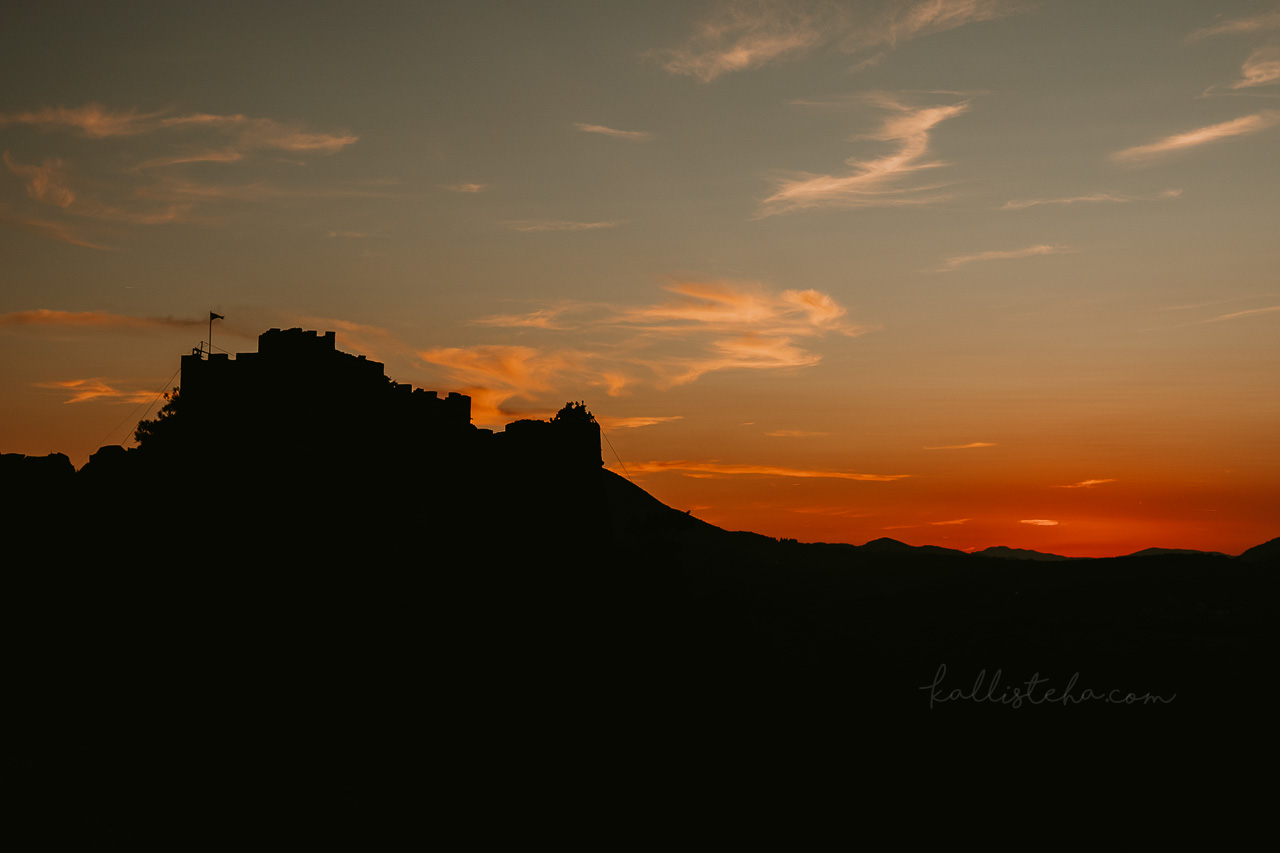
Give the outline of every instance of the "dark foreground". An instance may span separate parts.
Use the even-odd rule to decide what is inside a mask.
[[[669,781],[715,746],[751,756],[775,748],[831,750],[852,740],[868,755],[952,721],[1120,725],[1175,718],[1187,722],[1266,713],[1267,639],[1275,614],[1275,562],[1192,555],[1046,563],[786,543],[718,530],[663,506],[635,487],[602,470],[599,481],[566,493],[537,480],[512,482],[499,499],[482,487],[445,494],[405,486],[377,500],[354,482],[321,493],[315,487],[164,492],[153,485],[58,496],[34,494],[11,509],[4,588],[9,711],[4,750],[33,810],[52,809],[50,833],[92,829],[107,850],[151,810],[195,808],[228,798],[236,809],[275,809],[296,798],[343,801],[371,811],[430,798],[447,811],[500,802],[514,814],[542,812],[565,798],[598,805],[655,776]]]

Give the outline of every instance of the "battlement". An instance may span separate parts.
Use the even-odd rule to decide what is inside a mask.
[[[470,397],[454,392],[445,397],[388,379],[382,363],[336,349],[336,333],[274,328],[260,334],[258,352],[204,355],[198,352],[182,357],[181,394],[184,412],[210,446],[239,446],[249,441],[313,449],[356,444],[391,449],[405,447],[419,437],[473,434]]]
[[[471,398],[463,393],[430,391],[388,379],[382,363],[337,350],[335,332],[272,328],[258,336],[258,351],[235,354],[194,352],[182,358],[181,398],[183,415],[195,443],[211,456],[251,457],[260,453],[295,458],[314,458],[357,449],[394,458],[442,461],[451,455],[477,463],[480,458],[571,470],[598,469],[601,463],[599,427],[581,405],[577,416],[549,421],[518,421],[508,425],[505,434],[477,429],[471,422]]]

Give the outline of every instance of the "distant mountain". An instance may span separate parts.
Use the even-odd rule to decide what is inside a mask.
[[[857,547],[857,550],[876,553],[926,554],[966,556],[965,552],[959,550],[930,545],[920,546],[912,546],[886,536]]]
[[[1078,559],[1055,554],[1026,549],[1012,548],[1005,546],[994,546],[974,553],[978,556],[1018,560],[1045,561],[1064,561]]]
[[[1267,542],[1249,549],[1240,555],[1239,559],[1248,562],[1261,562],[1265,561],[1280,563],[1280,536]]]
[[[1123,556],[1126,557],[1149,557],[1171,555],[1199,555],[1225,557],[1226,555],[1220,552],[1212,552],[1189,549],[1178,549],[1156,548],[1149,548]]]

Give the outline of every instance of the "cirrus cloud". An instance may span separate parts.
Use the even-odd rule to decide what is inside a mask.
[[[710,373],[732,370],[792,371],[817,364],[822,358],[808,342],[828,335],[857,336],[873,328],[850,323],[846,309],[828,294],[811,289],[776,291],[758,282],[675,280],[664,286],[669,298],[641,305],[569,301],[519,314],[508,313],[480,318],[475,323],[521,336],[519,342],[422,351],[420,358],[441,368],[453,380],[482,391],[489,422],[512,413],[505,404],[514,397],[532,401],[553,385],[599,387],[612,397],[624,394],[634,387],[667,389],[693,382]],[[531,347],[529,335],[547,339],[549,343]]]
[[[69,404],[98,400],[112,400],[120,402],[135,403],[148,402],[156,397],[157,393],[152,390],[122,390],[107,384],[100,378],[33,383],[35,387],[54,390],[71,391],[71,397],[63,402]]]
[[[1170,153],[1197,147],[1207,144],[1263,131],[1280,123],[1280,110],[1263,110],[1236,119],[1169,136],[1155,142],[1120,150],[1110,155],[1111,159],[1118,162],[1131,162],[1144,160]]]
[[[646,473],[674,471],[692,477],[715,478],[737,476],[763,476],[797,478],[830,478],[872,482],[889,482],[912,477],[907,474],[886,475],[804,468],[783,467],[751,464],[726,463],[716,460],[655,460],[646,462],[630,463],[629,470]]]
[[[949,198],[934,192],[938,185],[911,184],[907,179],[919,172],[944,166],[944,162],[927,159],[931,132],[938,124],[969,111],[969,101],[946,105],[915,106],[889,93],[875,92],[849,99],[847,103],[863,103],[887,114],[879,128],[855,139],[892,143],[895,148],[887,154],[871,159],[852,157],[844,161],[849,170],[846,174],[789,173],[775,180],[776,191],[760,203],[758,217],[816,208],[849,208],[930,204]]]
[[[574,123],[574,127],[579,131],[639,142],[648,141],[654,138],[654,133],[643,131],[628,131],[615,129],[605,126],[583,123]]]
[[[664,70],[708,83],[728,73],[758,68],[773,63],[798,59],[832,41],[846,54],[881,48],[891,48],[915,38],[1005,16],[1021,11],[1027,4],[1013,0],[893,0],[850,8],[821,0],[725,0],[696,24],[692,36],[677,48],[649,51],[649,55],[661,60]],[[858,63],[856,67],[868,67],[880,61],[882,53]]]
[[[1041,255],[1065,253],[1073,251],[1066,247],[1051,245],[1037,245],[1015,250],[997,250],[950,258],[936,271],[943,272],[952,271],[964,265],[975,262],[994,260],[1017,259]]]

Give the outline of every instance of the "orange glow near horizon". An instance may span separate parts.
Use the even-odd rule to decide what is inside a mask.
[[[173,384],[180,358],[212,334],[215,350],[243,353],[270,327],[336,331],[338,348],[381,362],[392,381],[471,396],[474,425],[495,431],[520,418],[548,418],[568,400],[583,400],[605,429],[604,457],[661,501],[722,527],[805,541],[862,543],[881,537],[967,549],[1001,546],[1101,557],[1161,546],[1236,553],[1280,535],[1280,260],[1276,232],[1280,12],[1272,0],[1163,4],[1112,13],[1093,4],[976,0],[697,0],[681,4],[502,4],[398,4],[374,16],[349,3],[301,18],[262,10],[230,17],[211,4],[174,11],[157,0],[139,0],[127,17],[103,5],[73,16],[36,4],[6,28],[0,64],[11,82],[0,109],[0,452],[68,455],[78,467],[102,444],[123,443]]]

